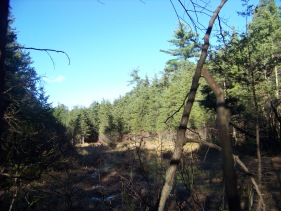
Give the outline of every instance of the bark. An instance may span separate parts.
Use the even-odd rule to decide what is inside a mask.
[[[6,126],[6,124],[4,118],[4,114],[6,110],[7,106],[7,101],[6,103],[4,92],[5,92],[6,84],[6,70],[5,66],[6,50],[5,51],[7,40],[8,19],[9,7],[9,0],[2,0],[0,6],[0,153],[1,159],[0,157],[1,162],[3,162],[3,158],[2,147],[4,139],[3,134],[5,130]]]
[[[217,100],[217,125],[219,136],[221,142],[222,150],[223,172],[225,184],[225,190],[228,203],[229,210],[233,210],[236,211],[241,210],[240,205],[240,198],[237,187],[237,178],[236,173],[234,167],[234,160],[232,154],[232,148],[229,129],[229,113],[225,107],[225,101],[223,92],[217,84],[207,69],[203,69],[202,74],[215,95]]]
[[[215,11],[209,22],[207,30],[204,37],[204,43],[199,61],[198,61],[196,69],[193,78],[192,83],[184,109],[181,119],[179,127],[177,133],[177,140],[175,145],[175,149],[169,166],[166,172],[165,181],[161,194],[158,206],[158,210],[160,211],[164,210],[167,199],[172,189],[176,170],[182,156],[182,149],[185,143],[186,137],[185,139],[185,134],[187,127],[188,122],[191,111],[198,87],[199,87],[199,80],[201,76],[202,69],[206,59],[207,55],[207,51],[209,47],[209,38],[215,21],[222,7],[223,7],[227,0],[222,0],[220,4]]]

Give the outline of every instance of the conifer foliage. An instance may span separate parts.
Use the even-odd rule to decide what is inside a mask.
[[[5,193],[1,196],[0,209],[6,210],[9,203],[10,210],[17,206],[15,201],[25,201],[20,197],[25,197],[21,191],[22,188],[33,181],[38,180],[48,167],[58,160],[66,150],[68,145],[65,138],[65,128],[55,118],[51,107],[47,102],[43,89],[40,85],[40,78],[36,73],[35,69],[31,66],[32,62],[28,53],[21,50],[21,46],[17,43],[15,32],[9,26],[7,36],[5,67],[6,72],[5,83],[5,90],[3,94],[5,98],[5,109],[4,116],[5,130],[2,131],[1,138],[1,146],[0,187]],[[12,194],[12,198],[9,196]]]

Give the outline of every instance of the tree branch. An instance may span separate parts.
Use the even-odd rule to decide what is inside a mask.
[[[259,196],[263,206],[264,211],[265,209],[265,204],[263,198],[262,193],[257,184],[253,176],[253,174],[240,159],[238,156],[233,154],[233,158],[237,164],[241,167],[244,172],[249,176],[252,183],[258,195]],[[213,143],[211,143],[206,141],[198,140],[187,139],[186,141],[196,143],[203,145],[205,145],[212,148],[219,150],[217,151],[222,151],[222,148],[219,146]]]
[[[49,54],[48,52],[51,52],[62,53],[66,55],[68,59],[68,63],[70,66],[70,58],[66,52],[60,50],[48,49],[40,48],[26,47],[22,47],[18,46],[17,48],[28,50],[44,51]],[[53,59],[52,60],[53,62]]]

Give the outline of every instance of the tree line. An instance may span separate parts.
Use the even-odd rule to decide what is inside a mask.
[[[233,141],[237,144],[253,140],[256,136],[256,129],[259,125],[259,134],[262,147],[266,149],[280,143],[280,118],[279,113],[280,97],[279,78],[280,60],[280,11],[274,1],[261,1],[259,5],[248,14],[243,13],[242,15],[252,16],[252,21],[247,24],[247,31],[240,33],[233,28],[230,32],[225,31],[222,37],[217,41],[218,45],[214,46],[210,49],[205,66],[213,76],[223,91],[225,96],[226,106],[229,110],[231,115],[229,121],[232,127],[232,133]],[[66,126],[70,137],[76,139],[83,137],[88,141],[97,141],[99,133],[115,139],[122,139],[123,134],[139,134],[143,133],[156,134],[176,131],[187,93],[192,81],[192,75],[196,66],[195,62],[198,58],[202,44],[199,40],[199,35],[191,31],[189,27],[180,22],[174,33],[174,38],[168,41],[176,48],[161,51],[172,56],[171,60],[167,61],[165,69],[159,74],[150,79],[146,76],[142,79],[139,75],[139,69],[132,70],[130,74],[131,79],[128,83],[133,86],[131,91],[111,102],[109,100],[95,101],[87,108],[77,106],[70,110],[62,104],[54,108],[54,114],[60,122]],[[215,128],[214,122],[216,107],[216,97],[205,81],[201,80],[201,84],[195,100],[188,127],[192,129],[210,129]],[[213,139],[216,133],[210,133]]]

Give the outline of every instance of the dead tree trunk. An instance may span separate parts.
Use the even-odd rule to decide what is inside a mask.
[[[225,189],[228,202],[229,210],[233,210],[236,211],[241,210],[240,205],[240,199],[237,187],[237,178],[236,173],[234,167],[234,161],[232,153],[232,149],[229,128],[229,115],[227,110],[225,107],[225,101],[223,92],[217,84],[207,69],[203,69],[202,74],[215,95],[217,100],[217,126],[219,134],[219,138],[221,142],[222,150],[223,171],[225,184]]]
[[[5,82],[6,76],[5,60],[7,36],[8,20],[9,4],[9,0],[3,0],[2,2],[1,0],[0,11],[0,154],[0,158],[1,162],[3,162],[3,158],[2,147],[4,138],[3,135],[4,132],[6,127],[5,126],[4,114],[6,110],[7,106],[4,93],[5,92],[6,84],[6,80]]]
[[[201,76],[202,69],[206,59],[207,55],[207,51],[209,47],[209,38],[215,21],[222,7],[223,7],[227,0],[222,0],[220,4],[214,12],[211,18],[206,32],[204,38],[204,43],[201,54],[200,58],[197,64],[196,70],[193,77],[192,83],[184,109],[181,119],[179,127],[177,133],[177,140],[175,145],[175,149],[169,166],[166,172],[165,181],[161,194],[158,206],[158,211],[163,211],[168,197],[172,189],[175,173],[180,162],[182,155],[182,149],[186,142],[185,132],[186,132],[188,122],[189,118],[195,98],[197,90],[199,86],[199,80]]]

